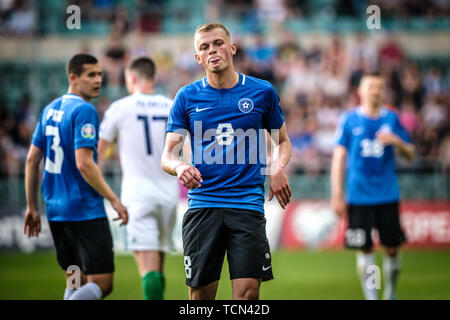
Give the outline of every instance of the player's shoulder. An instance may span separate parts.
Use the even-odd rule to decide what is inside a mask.
[[[82,99],[71,99],[69,108],[64,108],[65,110],[67,109],[72,116],[76,118],[79,117],[85,118],[86,117],[90,118],[93,116],[99,117],[96,109],[94,105]],[[63,99],[64,101],[64,96]]]
[[[382,107],[381,110],[381,116],[384,117],[392,119],[397,119],[398,117],[398,111],[394,109],[386,107]]]
[[[198,80],[180,88],[177,94],[177,97],[187,97],[191,95],[195,95],[202,91],[206,88],[206,77],[201,78],[203,79]]]
[[[256,77],[243,74],[242,75],[242,82],[244,85],[246,84],[251,87],[256,87],[265,90],[274,90],[274,88],[272,84],[269,81],[261,79]]]
[[[113,113],[118,112],[124,108],[128,105],[134,100],[133,95],[130,95],[123,97],[116,100],[111,103],[106,112],[111,113]]]
[[[345,122],[354,121],[359,117],[359,110],[357,106],[356,108],[354,108],[349,110],[345,110],[341,115],[341,122]]]
[[[152,95],[150,99],[152,100],[160,106],[162,107],[166,106],[170,107],[173,102],[173,100],[169,97],[162,94],[154,94],[156,95]]]
[[[43,108],[41,112],[42,114],[46,113],[47,110],[55,108],[55,107],[61,103],[63,96],[61,96],[54,99],[50,102]]]

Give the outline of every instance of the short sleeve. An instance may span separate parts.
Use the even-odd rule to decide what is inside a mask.
[[[90,105],[83,105],[79,107],[78,111],[74,116],[74,149],[89,147],[96,149],[98,141],[98,137],[97,132],[98,132],[99,122],[98,115],[94,107]]]
[[[347,114],[343,114],[340,119],[336,129],[335,136],[335,145],[339,145],[343,146],[348,149],[349,149],[350,140],[349,138],[347,126],[347,118],[348,120]]]
[[[272,129],[280,129],[284,123],[284,119],[280,105],[280,100],[278,95],[271,84],[269,88],[266,92],[266,101],[268,105],[268,110],[264,116],[263,121],[264,128],[269,130]]]
[[[42,126],[42,122],[41,120],[43,112],[42,112],[39,120],[36,127],[32,137],[32,144],[41,149],[42,150],[46,149],[45,148],[45,139]]]
[[[109,109],[105,113],[103,119],[100,125],[99,137],[109,142],[113,142],[116,138],[118,133],[119,123],[120,116],[118,116],[118,109],[115,104],[112,104]]]
[[[189,129],[189,123],[188,118],[186,112],[186,104],[183,90],[180,90],[177,94],[175,98],[172,106],[170,110],[167,126],[166,132],[172,132],[176,131],[180,129]]]
[[[398,117],[395,114],[395,119],[394,126],[393,130],[395,134],[399,136],[403,141],[407,143],[411,143],[412,142],[410,136],[400,122]]]

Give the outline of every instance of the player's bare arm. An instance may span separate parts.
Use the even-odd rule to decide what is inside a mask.
[[[98,146],[97,155],[98,163],[101,164],[105,158],[106,152],[112,143],[100,137]]]
[[[24,233],[29,237],[38,236],[41,230],[39,206],[38,201],[39,170],[39,165],[43,157],[43,151],[39,148],[33,145],[31,145],[27,156],[25,168],[25,186],[27,206],[24,221]]]
[[[93,158],[93,154],[94,150],[90,148],[80,148],[75,150],[76,165],[83,177],[89,185],[95,189],[98,193],[111,202],[112,207],[116,210],[119,216],[113,220],[122,220],[121,225],[126,225],[128,221],[128,213],[126,207],[121,203],[119,199],[108,185],[104,179],[99,168],[95,162]]]
[[[335,147],[332,158],[331,171],[331,206],[333,210],[338,216],[342,218],[346,216],[346,204],[344,198],[344,189],[343,187],[345,171],[345,167],[347,155],[347,149],[340,145]]]
[[[175,176],[176,175],[183,186],[189,189],[200,188],[202,180],[200,171],[192,165],[188,164],[180,159],[180,155],[183,149],[184,139],[184,135],[177,133],[171,132],[167,132],[166,139],[165,148],[161,158],[161,165],[163,170],[167,173]]]
[[[287,132],[285,124],[283,124],[278,133],[279,137],[279,144],[274,146],[275,148],[272,157],[270,181],[270,190],[269,201],[271,201],[274,195],[275,195],[282,208],[285,209],[290,200],[292,194],[287,177],[284,170],[288,163],[291,157],[292,153],[292,149],[290,141]]]
[[[388,145],[392,145],[398,150],[400,154],[408,160],[411,161],[414,157],[414,147],[412,144],[408,143],[403,140],[397,135],[391,132],[383,132],[383,131],[377,133],[377,139],[381,141],[383,144]]]

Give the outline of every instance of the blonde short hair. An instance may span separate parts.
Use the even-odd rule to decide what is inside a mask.
[[[224,32],[227,38],[231,41],[231,35],[229,31],[223,24],[214,22],[210,22],[210,23],[203,24],[198,26],[195,31],[194,38],[194,45],[195,49],[197,49],[196,46],[195,39],[197,35],[198,34],[211,31],[215,29],[222,29]]]

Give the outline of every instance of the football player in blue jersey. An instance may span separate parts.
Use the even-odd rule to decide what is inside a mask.
[[[215,299],[225,253],[228,259],[233,299],[258,299],[261,281],[273,279],[270,250],[265,228],[264,205],[264,184],[266,172],[270,170],[270,200],[275,196],[283,209],[290,203],[291,191],[284,170],[291,156],[291,148],[277,94],[269,82],[237,73],[234,69],[232,58],[236,51],[236,44],[232,42],[229,31],[220,23],[207,23],[196,28],[194,40],[196,61],[204,67],[207,76],[200,80],[180,89],[176,97],[169,116],[165,148],[161,161],[163,169],[171,175],[176,175],[181,183],[189,189],[188,211],[184,215],[182,231],[185,270],[190,299]],[[191,163],[185,163],[179,157],[184,137],[188,132],[191,138]],[[269,132],[276,144],[270,165],[266,164],[265,129]]]
[[[45,157],[42,190],[46,206],[46,213],[56,250],[58,263],[66,273],[67,285],[63,299],[80,300],[98,300],[106,296],[112,291],[114,266],[112,237],[103,202],[103,197],[109,200],[119,215],[116,219],[122,219],[122,226],[128,222],[127,210],[105,181],[96,163],[99,121],[95,107],[87,101],[99,95],[102,78],[101,70],[96,58],[87,54],[77,54],[71,58],[67,66],[69,85],[68,93],[53,101],[43,109],[33,136],[26,163],[25,174],[25,184],[27,203],[24,225],[24,231],[29,237],[38,236],[41,229],[38,199],[39,163]],[[80,271],[80,279],[74,279],[71,275],[78,267]]]
[[[414,157],[414,149],[409,136],[400,123],[396,113],[390,111],[382,106],[384,79],[376,71],[363,75],[358,90],[361,101],[360,106],[344,114],[337,129],[336,135],[337,143],[333,155],[331,170],[331,185],[332,189],[331,204],[334,211],[340,216],[348,219],[348,227],[345,234],[346,247],[359,249],[357,256],[357,270],[360,277],[363,290],[366,299],[373,300],[377,299],[377,287],[372,280],[375,273],[375,263],[372,240],[372,229],[377,229],[380,241],[387,251],[384,261],[385,288],[384,299],[396,299],[396,284],[400,267],[399,247],[406,240],[400,224],[399,213],[399,187],[396,174],[395,159],[395,149],[401,155],[410,160]]]

